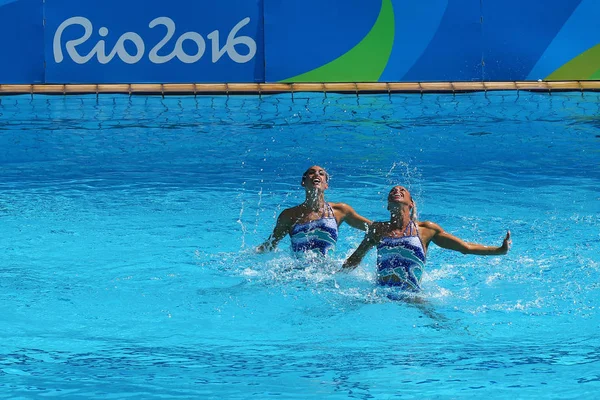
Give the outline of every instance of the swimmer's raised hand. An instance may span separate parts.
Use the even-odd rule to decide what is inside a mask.
[[[498,254],[502,255],[507,254],[510,249],[512,245],[512,242],[510,230],[508,230],[506,236],[503,241],[502,245],[499,247],[499,251]]]

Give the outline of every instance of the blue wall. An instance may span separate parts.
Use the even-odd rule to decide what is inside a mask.
[[[427,0],[220,0],[96,0],[0,0],[0,83],[144,83],[213,82],[454,81],[565,79],[579,80],[600,79],[600,25],[596,21],[600,13],[600,0]]]
[[[24,0],[20,1],[0,0],[0,84],[11,83],[43,83],[45,74],[44,67],[44,58],[43,43],[44,39],[43,16],[43,0]]]

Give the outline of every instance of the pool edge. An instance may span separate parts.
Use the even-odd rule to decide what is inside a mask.
[[[600,91],[600,81],[510,81],[498,82],[373,82],[335,83],[189,83],[141,84],[137,83],[125,84],[0,84],[0,95],[31,94],[53,94],[58,95],[81,94],[178,95],[224,95],[249,94],[254,95],[284,93],[307,92],[366,94],[417,93],[452,93],[525,90],[542,92],[573,91]]]

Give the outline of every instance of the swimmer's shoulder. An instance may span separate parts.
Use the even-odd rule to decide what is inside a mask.
[[[346,203],[340,202],[327,202],[332,208],[334,210],[344,212],[344,213],[353,212],[354,210],[351,206]]]
[[[370,225],[366,236],[368,240],[372,243],[378,243],[381,239],[389,230],[389,222],[381,222],[375,221]]]
[[[375,221],[370,225],[370,229],[368,230],[375,232],[379,232],[381,233],[385,231],[389,225],[389,222]]]
[[[280,219],[291,220],[289,221],[294,221],[301,217],[303,213],[303,211],[300,204],[292,207],[284,209],[280,214]]]
[[[444,231],[438,224],[431,221],[418,221],[417,224],[419,228],[419,229],[423,229],[437,233],[440,233]]]
[[[419,230],[419,235],[423,241],[427,244],[437,235],[441,234],[445,232],[441,226],[436,223],[429,221],[418,221],[417,225]]]

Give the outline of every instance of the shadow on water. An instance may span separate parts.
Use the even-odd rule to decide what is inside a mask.
[[[442,314],[437,311],[434,304],[433,304],[419,293],[410,293],[402,291],[397,291],[395,292],[387,292],[386,297],[392,301],[401,302],[406,305],[414,308],[420,311],[423,315],[428,317],[434,321],[434,325],[431,325],[431,327],[438,330],[449,329],[451,328],[452,321]]]

